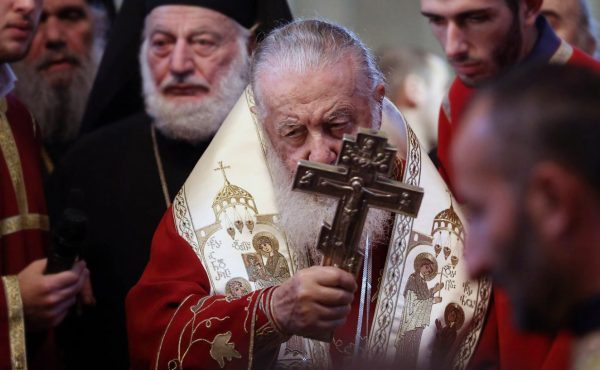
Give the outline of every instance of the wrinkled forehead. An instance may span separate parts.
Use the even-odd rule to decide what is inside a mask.
[[[146,18],[146,27],[148,32],[160,31],[174,33],[201,31],[205,31],[216,32],[222,34],[227,34],[235,31],[235,21],[223,14],[208,8],[198,6],[182,5],[165,5],[154,8]]]

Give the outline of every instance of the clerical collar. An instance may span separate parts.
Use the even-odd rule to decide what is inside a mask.
[[[8,63],[3,63],[5,64],[0,64],[0,98],[3,98],[14,89],[15,83],[17,80],[16,76],[10,67]]]
[[[530,63],[541,62],[547,63],[555,54],[561,44],[561,39],[557,36],[543,16],[539,16],[536,20],[536,26],[538,33],[538,38],[532,50],[529,54],[522,62],[528,64]]]
[[[579,305],[572,311],[570,328],[576,336],[584,336],[594,331],[600,330],[600,294],[596,295],[582,304]]]

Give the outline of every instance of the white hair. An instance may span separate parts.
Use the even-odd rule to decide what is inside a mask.
[[[352,60],[356,75],[364,77],[357,80],[357,89],[359,93],[365,96],[373,97],[371,103],[379,106],[378,112],[380,116],[380,106],[371,93],[377,86],[384,83],[384,77],[379,69],[371,52],[353,32],[339,25],[316,19],[295,21],[275,30],[264,39],[254,53],[251,68],[251,84],[260,120],[264,121],[264,112],[263,93],[260,87],[260,77],[267,74],[292,72],[301,74],[305,74],[313,70],[334,67],[340,63],[347,63]],[[376,119],[372,122],[380,122]]]

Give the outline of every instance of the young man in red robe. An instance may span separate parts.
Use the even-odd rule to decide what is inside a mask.
[[[41,0],[0,0],[0,273],[1,277],[0,292],[0,369],[53,369],[55,356],[49,329],[61,323],[83,286],[88,274],[83,262],[76,263],[72,270],[50,275],[42,275],[46,265],[44,258],[49,226],[40,170],[40,139],[39,132],[29,112],[10,92],[14,86],[16,79],[8,64],[24,57],[30,45],[41,11]]]
[[[442,46],[449,62],[457,75],[440,110],[438,134],[438,154],[441,174],[452,187],[452,178],[449,149],[466,105],[479,85],[502,74],[507,70],[524,64],[541,63],[574,64],[586,66],[600,72],[600,64],[581,51],[569,45],[557,37],[540,13],[542,0],[421,0],[421,13],[428,19],[434,34]],[[495,288],[491,307],[482,339],[475,357],[487,358],[496,369],[564,369],[568,367],[569,349],[569,339],[566,335],[550,338],[517,331],[512,325],[510,303],[502,292]]]

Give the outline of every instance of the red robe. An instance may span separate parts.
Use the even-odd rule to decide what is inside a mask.
[[[521,370],[559,370],[569,368],[571,339],[567,333],[562,333],[554,338],[534,334],[519,332],[512,324],[510,305],[504,292],[498,289],[494,289],[486,323],[477,349],[471,362],[471,369],[479,369],[482,364],[490,363],[489,369]],[[457,77],[451,86],[446,100],[441,107],[439,119],[438,157],[440,162],[440,173],[452,190],[452,176],[450,159],[449,155],[454,136],[467,103],[476,90],[466,86]],[[566,62],[567,64],[587,66],[600,72],[600,64],[578,49],[574,49],[572,55]]]
[[[132,369],[170,368],[168,363],[180,365],[182,369],[218,368],[222,363],[228,369],[248,369],[250,362],[257,369],[269,368],[275,361],[281,344],[288,339],[278,333],[270,318],[270,295],[272,287],[255,291],[239,299],[228,299],[222,295],[210,295],[210,284],[204,268],[192,248],[176,231],[171,208],[163,218],[154,237],[150,261],[140,281],[131,290],[126,300],[128,330]],[[334,333],[334,343],[330,347],[333,363],[339,363],[345,357],[344,353],[352,353],[359,306],[355,304],[345,325]],[[384,244],[375,248],[373,263],[373,282],[376,283],[384,264],[387,251]],[[227,350],[218,351],[213,343],[219,341],[230,344]],[[194,333],[189,332],[194,318],[199,330]],[[371,322],[375,309],[376,300],[371,303]],[[359,303],[360,293],[357,289],[354,301]],[[177,353],[183,353],[188,347],[190,351],[182,358]],[[193,307],[198,307],[196,316]],[[190,340],[197,342],[189,346]],[[373,296],[378,292],[374,288]]]
[[[0,97],[0,274],[4,279],[10,275],[15,275],[34,260],[44,258],[47,241],[48,220],[41,175],[40,144],[39,132],[29,112],[15,97],[9,95],[4,99]],[[5,285],[0,283],[0,369],[11,369],[11,356],[9,336],[9,330],[16,330],[8,321],[10,292],[5,291]],[[35,368],[46,369],[50,368],[45,356],[43,361],[31,356],[28,361],[30,369]],[[36,337],[36,345],[29,341],[34,338],[28,334],[28,352],[31,353],[41,339]]]

